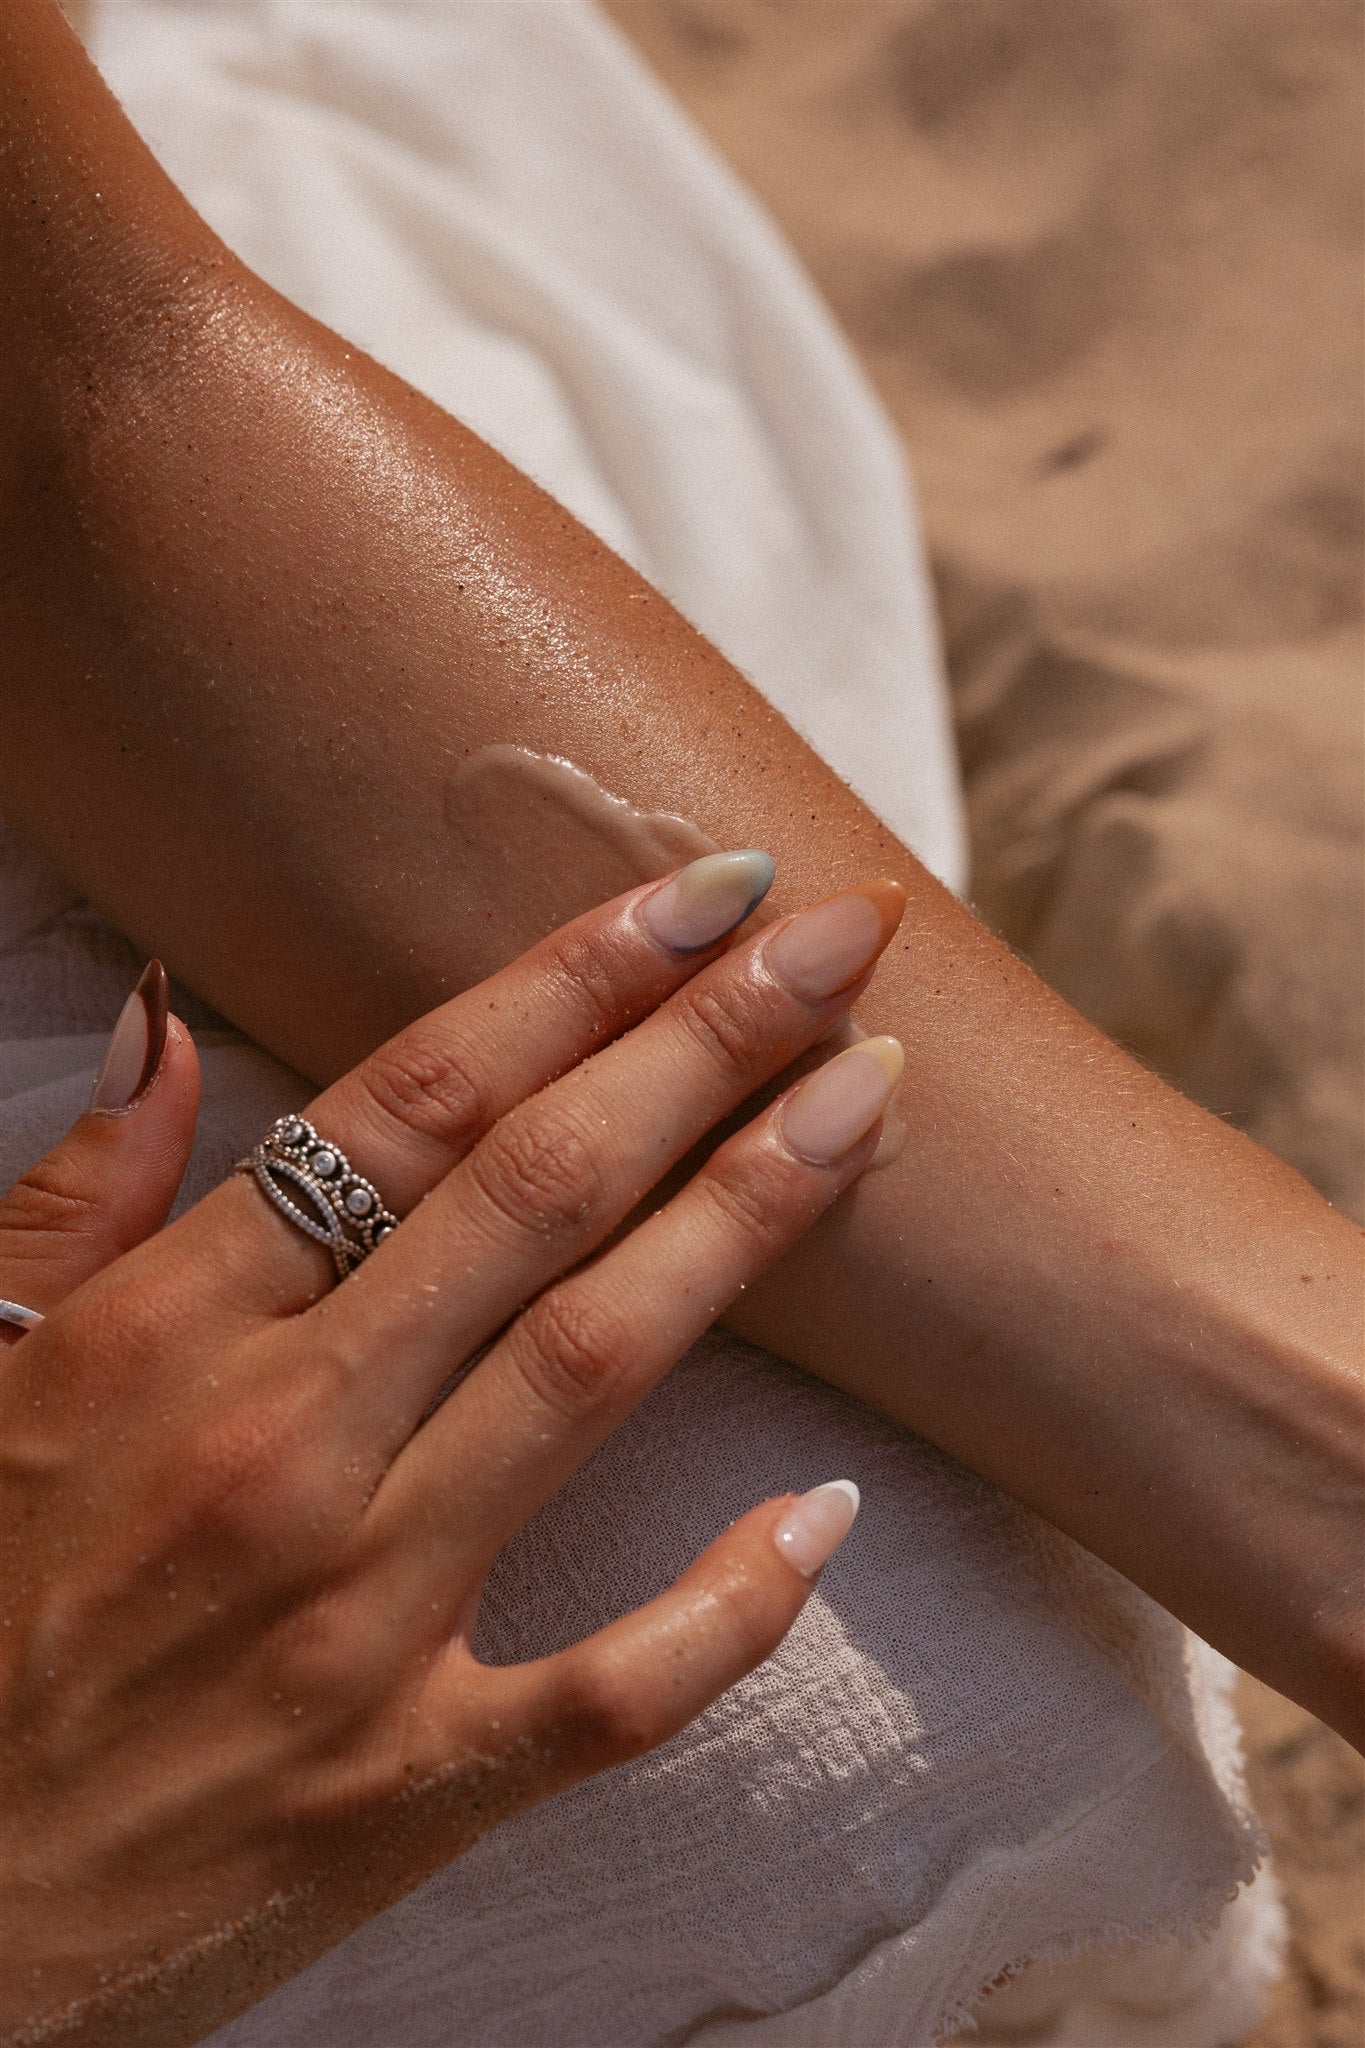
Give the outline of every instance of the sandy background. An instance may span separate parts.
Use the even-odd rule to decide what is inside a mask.
[[[940,594],[967,785],[978,907],[1080,1007],[1209,1106],[1236,1119],[1359,1215],[1362,1210],[1362,521],[1361,145],[1365,20],[1359,0],[609,0],[610,11],[780,221],[825,292],[900,427],[913,460]],[[1244,1701],[1254,1788],[1274,1844],[1293,1926],[1289,1971],[1254,2048],[1362,2048],[1365,2024],[1365,1765],[1310,1717],[1248,1681]]]

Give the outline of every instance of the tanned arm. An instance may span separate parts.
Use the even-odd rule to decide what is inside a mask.
[[[1361,1742],[1364,1689],[1359,1624],[1361,1259],[1359,1234],[1287,1167],[1167,1089],[1073,1013],[945,892],[704,639],[593,536],[465,428],[274,294],[225,250],[154,165],[49,0],[5,0],[0,48],[0,802],[112,917],[255,1038],[319,1081],[528,942],[543,918],[544,856],[502,839],[452,835],[449,779],[484,746],[510,744],[567,757],[635,806],[683,814],[722,847],[765,846],[779,861],[776,909],[876,872],[905,883],[911,909],[860,1020],[905,1042],[907,1142],[745,1300],[734,1326],[931,1438],[1117,1566],[1235,1659]]]

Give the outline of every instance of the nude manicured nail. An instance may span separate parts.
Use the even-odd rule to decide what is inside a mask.
[[[158,959],[149,963],[120,1013],[95,1083],[89,1106],[91,1110],[113,1115],[135,1107],[146,1092],[159,1067],[166,1043],[168,1019],[168,990],[166,972]]]
[[[844,1052],[808,1076],[785,1102],[780,1114],[780,1134],[788,1149],[810,1164],[830,1165],[845,1155],[883,1114],[901,1080],[904,1064],[903,1048],[895,1038],[883,1036],[869,1039]]]
[[[776,1547],[803,1577],[813,1579],[847,1535],[860,1509],[860,1492],[854,1481],[842,1479],[821,1485],[799,1497],[773,1531]]]
[[[710,946],[738,925],[750,914],[771,887],[776,867],[770,855],[756,849],[703,856],[686,867],[640,905],[638,915],[652,937],[673,952],[688,953]]]
[[[764,949],[763,959],[770,972],[793,993],[807,1002],[824,1001],[858,978],[873,961],[899,923],[905,905],[905,892],[897,883],[877,880],[828,899],[799,914],[775,933]]]

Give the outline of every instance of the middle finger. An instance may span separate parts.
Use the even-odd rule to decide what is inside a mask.
[[[726,1115],[825,1033],[856,997],[903,914],[904,893],[895,882],[873,881],[831,898],[765,931],[701,973],[628,1034],[504,1116],[347,1284],[312,1311],[329,1342],[357,1360],[384,1360],[384,1370],[353,1375],[355,1417],[365,1449],[385,1462],[406,1441],[450,1376],[535,1294],[598,1247],[652,1187]]]

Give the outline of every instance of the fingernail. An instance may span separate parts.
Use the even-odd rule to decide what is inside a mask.
[[[168,1018],[168,990],[166,972],[158,959],[149,963],[120,1013],[94,1086],[89,1108],[102,1113],[119,1113],[136,1106],[146,1092],[159,1067],[166,1041]]]
[[[821,1485],[803,1495],[792,1506],[774,1530],[775,1546],[803,1577],[813,1579],[847,1535],[860,1509],[860,1492],[854,1481],[842,1479]]]
[[[706,855],[691,863],[641,904],[638,914],[652,938],[676,953],[689,953],[713,944],[745,919],[768,892],[775,875],[775,863],[765,851],[749,850]]]
[[[780,1136],[789,1149],[810,1164],[829,1165],[844,1156],[883,1114],[903,1076],[904,1056],[900,1043],[890,1036],[871,1038],[842,1053],[807,1077],[787,1100],[780,1113]]]
[[[801,913],[775,932],[763,951],[764,962],[772,974],[793,993],[807,1002],[823,1001],[858,978],[878,954],[898,925],[905,906],[905,891],[893,881],[879,879],[830,898]]]

